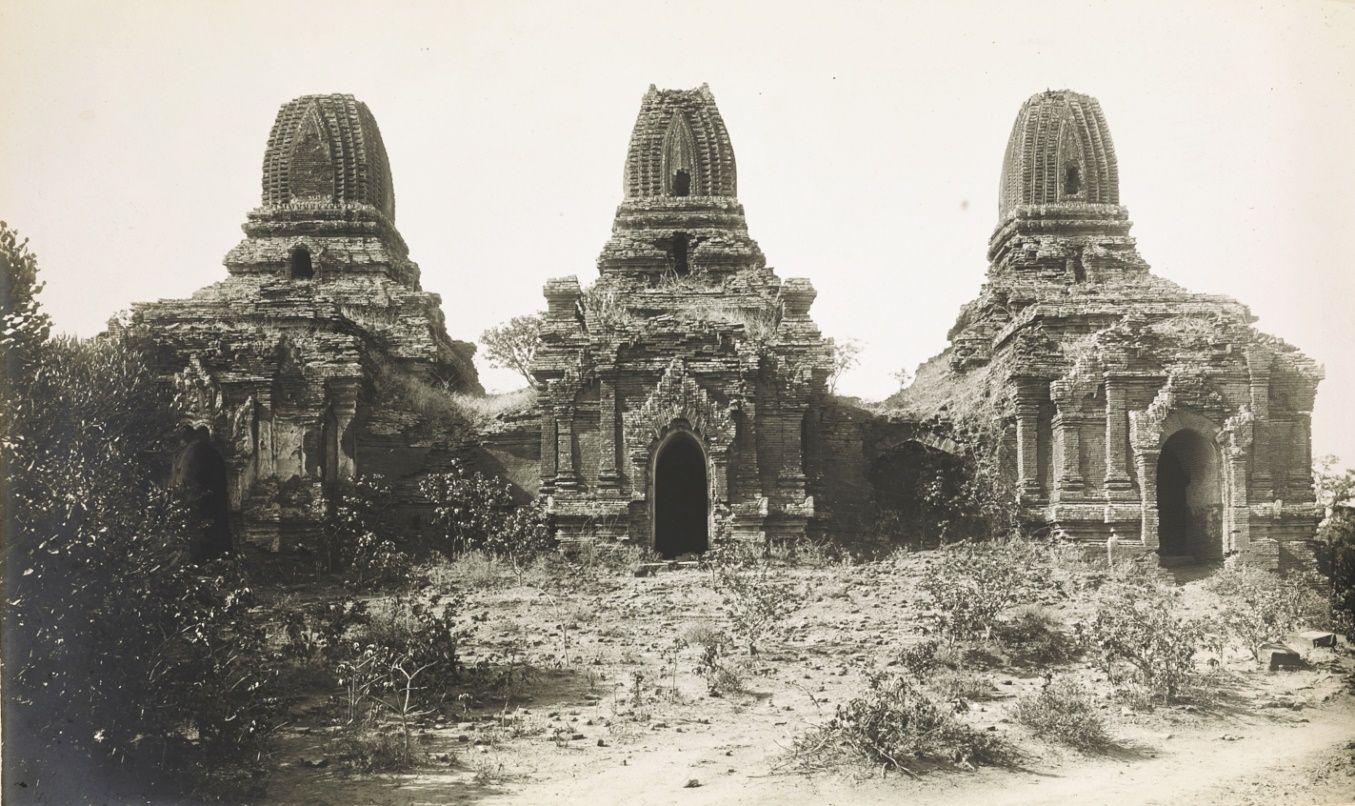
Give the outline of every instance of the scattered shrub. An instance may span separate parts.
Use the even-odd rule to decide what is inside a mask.
[[[1129,696],[1142,692],[1152,699],[1170,703],[1199,682],[1199,674],[1193,661],[1197,648],[1206,638],[1204,623],[1182,615],[1179,591],[1148,573],[1140,571],[1125,575],[1105,586],[1098,594],[1093,620],[1084,630],[1084,642],[1095,653],[1097,663],[1120,693]]]
[[[1265,642],[1279,641],[1301,627],[1325,624],[1327,607],[1314,580],[1306,575],[1281,576],[1271,572],[1244,565],[1227,567],[1212,577],[1208,585],[1222,600],[1222,605],[1215,617],[1224,632],[1259,661],[1261,647]]]
[[[794,749],[803,762],[835,761],[843,758],[911,773],[910,764],[915,760],[963,765],[1000,762],[1006,754],[1003,743],[988,732],[979,731],[959,720],[955,708],[942,706],[925,693],[911,674],[872,672],[867,675],[866,692],[838,706],[832,719],[826,724],[797,739]]]
[[[411,558],[396,542],[404,533],[391,514],[392,491],[381,476],[361,476],[354,480],[345,481],[331,494],[324,525],[325,546],[330,570],[343,572],[348,583],[360,589],[366,589],[391,585],[407,579],[411,568]]]
[[[6,470],[4,622],[7,765],[46,789],[34,795],[56,802],[84,800],[80,787],[100,787],[115,767],[138,792],[159,781],[170,787],[191,786],[203,776],[259,761],[281,705],[274,685],[280,662],[266,640],[266,623],[240,563],[228,557],[195,564],[190,551],[196,524],[178,493],[163,486],[174,437],[171,401],[145,356],[123,337],[39,342],[17,334],[25,354],[19,373],[6,379],[0,404],[0,462]],[[13,270],[14,256],[1,255],[5,273]],[[35,313],[5,310],[28,323]]]
[[[999,625],[997,632],[999,640],[1006,646],[1012,648],[1022,662],[1044,665],[1064,663],[1074,659],[1079,648],[1077,642],[1063,629],[1061,620],[1048,608],[1037,605],[1024,605],[1017,608],[1008,620]]]
[[[715,588],[722,598],[725,610],[732,622],[732,629],[742,640],[750,655],[756,656],[764,639],[801,605],[801,594],[794,582],[765,562],[747,565],[719,564],[714,566]]]
[[[281,614],[286,641],[283,645],[283,654],[307,666],[319,670],[332,680],[333,673],[348,650],[352,632],[368,623],[369,617],[366,602],[344,599],[319,601],[292,608],[279,605],[274,606]]]
[[[476,472],[457,460],[448,472],[432,475],[420,482],[420,491],[434,506],[434,524],[440,528],[442,536],[436,548],[447,557],[454,557],[470,550],[482,549],[509,561],[520,581],[532,559],[555,544],[543,505],[539,500],[516,506],[509,482]]]
[[[1030,540],[1013,537],[983,542],[969,541],[949,545],[940,550],[925,571],[919,587],[931,597],[939,630],[949,640],[973,638],[990,640],[1001,613],[1012,606],[1035,597],[1048,587],[1049,567],[1045,551]]]
[[[1096,752],[1110,745],[1110,738],[1091,691],[1072,678],[1059,678],[1047,682],[1038,693],[1028,695],[1017,700],[1013,713],[1017,721],[1028,728],[1038,737],[1055,741],[1085,752]]]
[[[1316,543],[1316,554],[1319,571],[1327,578],[1331,612],[1335,628],[1343,632],[1350,640],[1355,641],[1355,509],[1348,504],[1335,510],[1322,524]]]
[[[726,634],[709,625],[699,624],[690,628],[683,637],[683,643],[697,648],[699,652],[696,673],[706,680],[709,693],[716,695],[736,693],[742,689],[742,681],[738,671],[724,662],[728,651],[732,648],[733,642]]]

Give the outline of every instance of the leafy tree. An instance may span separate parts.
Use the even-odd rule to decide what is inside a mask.
[[[396,540],[403,532],[391,508],[392,490],[381,475],[367,475],[341,484],[331,497],[325,521],[325,545],[329,570],[343,572],[346,582],[359,589],[377,587],[397,582],[407,576],[411,565],[410,558]]]
[[[541,340],[542,314],[533,314],[514,317],[506,323],[487,329],[480,337],[485,347],[487,357],[493,366],[517,371],[530,385],[535,386],[536,382],[531,373],[532,360]]]
[[[112,785],[143,793],[156,780],[176,785],[201,779],[184,771],[229,768],[229,762],[256,758],[270,730],[277,701],[270,693],[271,669],[263,622],[239,563],[227,558],[200,565],[188,561],[188,536],[195,531],[186,505],[161,482],[167,475],[173,424],[168,393],[136,349],[117,338],[46,340],[47,319],[36,307],[35,263],[6,229],[0,237],[6,281],[7,360],[11,347],[24,353],[24,371],[8,376],[4,391],[4,436],[0,448],[6,472],[4,641],[6,779],[25,782],[33,795],[51,802],[84,802],[91,793],[105,796]]]
[[[1329,596],[1336,627],[1355,641],[1355,469],[1337,470],[1337,457],[1329,456],[1324,458],[1315,470],[1315,477],[1318,501],[1326,508],[1326,517],[1319,528],[1315,547],[1319,570],[1329,581]]]
[[[4,363],[0,366],[0,415],[0,446],[7,446],[10,441],[19,437],[13,428],[14,397],[18,386],[22,385],[38,352],[49,337],[51,326],[50,318],[41,309],[37,298],[43,287],[37,276],[38,270],[36,258],[28,249],[26,240],[20,240],[16,232],[6,223],[0,220],[0,354]]]
[[[434,522],[445,536],[445,542],[437,548],[446,555],[453,556],[469,550],[482,549],[510,561],[520,576],[528,561],[554,544],[544,508],[537,502],[516,506],[509,484],[504,480],[478,473],[457,460],[448,472],[433,475],[421,481],[421,493],[433,504]]]
[[[835,393],[837,385],[842,375],[847,371],[859,365],[863,344],[859,339],[849,338],[839,341],[835,340],[831,342],[832,353],[830,370],[827,380],[828,393]]]

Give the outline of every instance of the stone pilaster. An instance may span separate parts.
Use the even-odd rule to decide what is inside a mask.
[[[1274,495],[1274,482],[1271,461],[1269,425],[1270,420],[1269,399],[1272,354],[1270,350],[1258,345],[1249,345],[1245,351],[1249,374],[1250,407],[1255,419],[1253,427],[1253,441],[1250,453],[1252,465],[1251,484],[1258,500],[1268,500]]]
[[[1250,543],[1250,509],[1248,501],[1248,476],[1247,469],[1248,459],[1246,451],[1236,448],[1227,448],[1225,452],[1227,481],[1229,488],[1229,505],[1225,511],[1225,554],[1247,556]]]
[[[781,420],[781,455],[782,459],[778,485],[783,496],[790,501],[803,501],[806,495],[806,478],[803,468],[801,425],[805,410],[804,406],[795,406],[787,410],[783,410]]]
[[[1250,550],[1250,522],[1249,489],[1251,485],[1248,450],[1254,445],[1258,422],[1250,408],[1245,406],[1226,421],[1217,439],[1223,461],[1224,490],[1223,531],[1225,557],[1247,557]]]
[[[1107,501],[1132,499],[1133,484],[1127,470],[1128,460],[1126,454],[1128,421],[1127,416],[1126,390],[1122,379],[1106,374],[1105,379],[1105,469],[1104,483]]]
[[[276,478],[277,474],[273,434],[273,407],[271,386],[261,385],[255,389],[255,396],[259,403],[258,440],[256,455],[256,470],[258,479]]]
[[[1084,490],[1086,485],[1081,472],[1081,439],[1080,428],[1083,417],[1080,396],[1070,383],[1062,379],[1050,384],[1051,395],[1056,405],[1056,412],[1052,421],[1055,444],[1055,483],[1052,497],[1057,500],[1075,497]]]
[[[557,469],[557,444],[556,423],[554,409],[549,400],[543,400],[540,406],[541,412],[541,449],[540,472],[540,491],[544,494],[553,492]]]
[[[1159,545],[1159,520],[1157,504],[1156,474],[1161,445],[1161,422],[1151,410],[1131,412],[1129,416],[1129,436],[1139,485],[1141,509],[1141,541],[1149,551],[1156,551]]]
[[[617,491],[620,487],[620,475],[617,468],[617,420],[616,415],[617,405],[615,393],[615,376],[611,367],[600,368],[599,375],[600,390],[599,397],[600,414],[599,419],[599,457],[598,488],[603,491]]]
[[[573,438],[573,407],[568,405],[556,405],[555,410],[557,471],[555,477],[554,489],[558,492],[573,491],[579,489],[579,481],[574,463]]]
[[[1160,449],[1155,448],[1136,450],[1134,459],[1141,495],[1142,512],[1141,517],[1141,540],[1147,549],[1154,551],[1159,547],[1159,521],[1157,505],[1156,472]]]
[[[737,458],[735,480],[738,501],[756,500],[762,495],[758,462],[757,431],[757,406],[752,400],[744,400],[738,429],[736,434]]]
[[[1020,381],[1016,388],[1015,408],[1018,463],[1018,487],[1021,498],[1026,501],[1033,501],[1043,497],[1039,479],[1038,436],[1039,417],[1042,394],[1037,381]]]
[[[336,431],[335,435],[337,475],[340,480],[352,480],[356,475],[356,459],[350,450],[345,450],[346,443],[351,445],[351,440],[344,439],[356,415],[358,390],[356,386],[344,386],[338,393],[336,399],[332,405],[335,417]]]
[[[1313,487],[1311,444],[1311,412],[1297,412],[1294,416],[1291,433],[1292,449],[1290,456],[1287,490],[1292,500],[1299,501],[1312,501],[1314,496]]]

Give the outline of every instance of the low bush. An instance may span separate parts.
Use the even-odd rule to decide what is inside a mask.
[[[1319,591],[1321,587],[1319,582],[1306,575],[1281,576],[1272,572],[1243,565],[1227,567],[1210,579],[1209,588],[1222,599],[1222,604],[1215,616],[1225,634],[1259,661],[1262,644],[1282,640],[1289,634],[1303,627],[1325,625],[1328,620],[1328,607]]]
[[[946,546],[940,550],[925,571],[919,587],[930,596],[939,633],[947,639],[991,639],[1001,613],[1014,605],[1035,598],[1047,589],[1050,576],[1047,552],[1032,541],[1016,537],[981,542],[967,541]]]
[[[715,588],[723,600],[724,609],[731,621],[733,631],[739,636],[750,655],[756,656],[765,638],[777,629],[787,617],[801,606],[802,598],[798,585],[782,571],[764,562],[747,565],[719,564],[714,565]]]
[[[402,546],[408,542],[408,537],[392,515],[392,491],[381,476],[371,475],[344,482],[330,495],[324,523],[324,544],[329,570],[343,573],[346,582],[359,590],[390,586],[408,580],[412,559]]]
[[[1147,571],[1131,571],[1110,582],[1098,592],[1092,622],[1081,626],[1083,641],[1118,692],[1125,696],[1146,695],[1147,701],[1173,702],[1181,695],[1198,684],[1200,677],[1194,659],[1198,647],[1208,639],[1204,622],[1183,616],[1180,592]]]
[[[1344,633],[1348,639],[1355,641],[1355,510],[1348,503],[1333,512],[1322,525],[1316,543],[1316,554],[1319,570],[1328,580],[1329,603],[1335,628]]]
[[[153,782],[168,787],[161,793],[176,800],[184,789],[218,785],[223,772],[257,765],[277,722],[281,699],[276,683],[281,663],[267,639],[267,619],[241,563],[230,557],[195,561],[193,537],[200,531],[182,494],[158,483],[170,475],[166,460],[175,445],[173,403],[145,355],[121,337],[24,343],[24,364],[9,367],[0,402],[0,464],[5,468],[4,543],[4,666],[6,774],[30,781],[32,797],[50,802],[83,802],[91,789],[106,797],[113,778],[125,779],[133,793],[149,792]],[[0,279],[10,283],[14,258],[0,238]]]
[[[1110,745],[1110,737],[1091,691],[1072,678],[1059,678],[1050,681],[1038,692],[1018,699],[1013,710],[1014,718],[1038,737],[1058,742],[1083,752],[1097,752]]]
[[[1024,605],[1015,609],[1009,619],[998,626],[997,635],[1000,642],[1011,650],[1021,662],[1038,665],[1060,664],[1070,661],[1077,655],[1080,646],[1064,628],[1061,620],[1051,609],[1037,605]]]
[[[542,501],[536,500],[520,505],[515,502],[509,482],[474,471],[456,460],[447,472],[432,475],[420,482],[420,491],[433,506],[434,524],[442,532],[434,548],[449,558],[472,550],[481,549],[508,561],[521,583],[523,575],[533,560],[555,544]]]
[[[803,764],[832,764],[845,759],[887,769],[914,773],[910,765],[917,761],[967,766],[977,763],[998,763],[1007,755],[1005,745],[991,733],[977,730],[958,719],[956,707],[942,705],[925,692],[911,673],[872,672],[867,675],[865,692],[838,706],[832,720],[795,740],[794,751]]]
[[[682,638],[683,644],[696,648],[699,652],[696,673],[705,679],[710,694],[715,695],[731,694],[742,690],[742,681],[740,673],[726,661],[726,656],[734,643],[727,634],[709,625],[699,624],[688,629]]]

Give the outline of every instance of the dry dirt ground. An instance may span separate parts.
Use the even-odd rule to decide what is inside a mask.
[[[861,689],[861,672],[927,632],[925,597],[915,586],[929,551],[862,565],[785,570],[803,592],[803,606],[785,620],[779,635],[743,673],[743,693],[713,697],[696,671],[696,648],[673,650],[674,639],[697,623],[728,627],[710,572],[692,567],[641,578],[617,574],[555,580],[542,576],[440,583],[466,596],[467,660],[530,668],[525,683],[465,697],[457,715],[424,731],[430,761],[410,774],[358,776],[342,773],[326,755],[325,724],[294,724],[284,736],[281,766],[269,780],[267,802],[282,804],[692,804],[1019,803],[1325,804],[1355,802],[1355,657],[1348,646],[1310,651],[1302,671],[1264,672],[1239,653],[1226,657],[1215,704],[1135,710],[1115,699],[1100,672],[1079,660],[1054,671],[1075,676],[1094,688],[1117,745],[1108,752],[1089,756],[1035,739],[1006,715],[1016,698],[1043,685],[1045,668],[987,669],[988,698],[974,703],[965,718],[1006,738],[1019,753],[1011,766],[926,771],[918,778],[863,768],[803,771],[791,750],[795,738],[831,717],[834,707]],[[1207,609],[1210,600],[1199,579],[1182,578],[1188,601]],[[1078,602],[1053,602],[1049,603],[1070,623],[1081,613]]]

